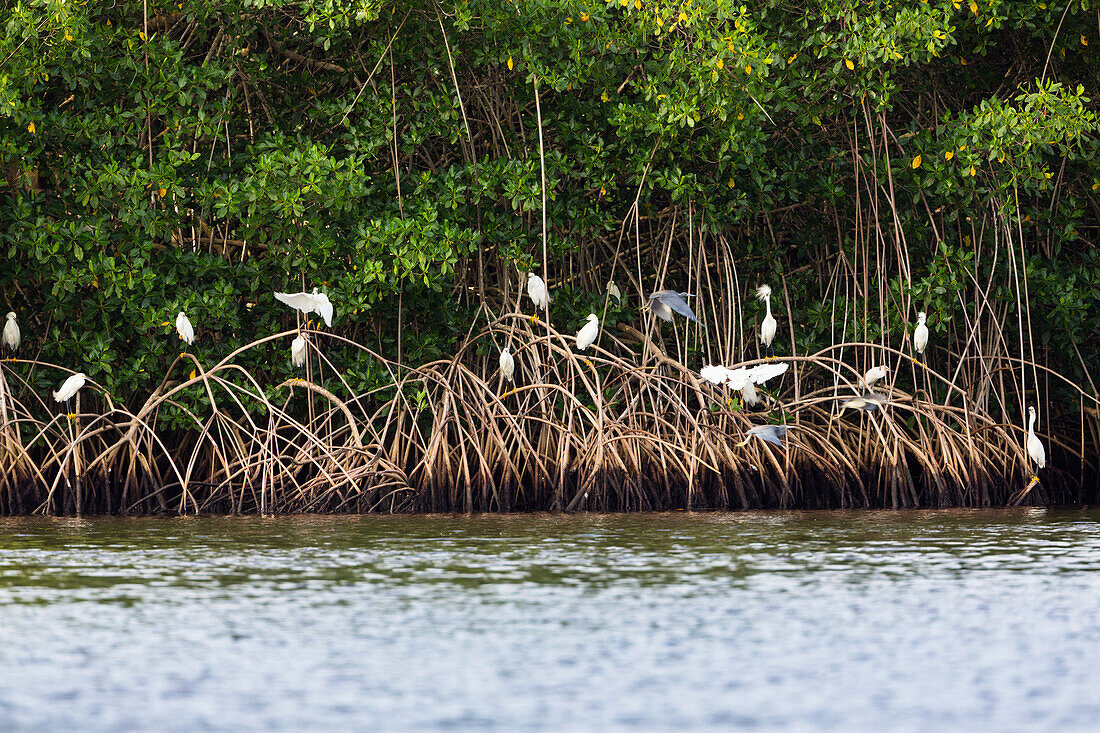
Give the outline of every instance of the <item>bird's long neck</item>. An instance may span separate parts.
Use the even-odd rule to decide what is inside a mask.
[[[1036,420],[1036,416],[1035,412],[1031,412],[1029,418],[1029,427],[1028,429],[1030,433],[1034,432],[1033,428]]]
[[[766,316],[770,317],[772,315],[771,308],[771,298],[770,293],[766,299]]]

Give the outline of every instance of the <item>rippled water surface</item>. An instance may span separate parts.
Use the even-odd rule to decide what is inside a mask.
[[[0,520],[0,730],[685,730],[1097,730],[1100,710],[1100,512],[1023,510],[966,512],[384,517]]]

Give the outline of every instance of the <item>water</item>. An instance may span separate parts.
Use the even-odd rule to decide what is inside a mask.
[[[1100,511],[1019,511],[870,513],[692,514],[616,516],[221,518],[158,520],[0,520],[0,730],[687,730],[1093,730],[1100,717]]]

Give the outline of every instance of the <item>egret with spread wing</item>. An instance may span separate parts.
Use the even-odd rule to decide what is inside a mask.
[[[658,318],[669,322],[673,320],[673,313],[677,313],[693,322],[699,322],[688,303],[686,299],[693,296],[689,293],[670,290],[659,290],[649,296],[648,301],[650,309]]]
[[[278,292],[274,294],[276,299],[306,315],[314,312],[319,314],[327,326],[331,327],[334,310],[330,300],[325,293],[320,293],[316,287],[311,293],[302,292],[291,294]]]

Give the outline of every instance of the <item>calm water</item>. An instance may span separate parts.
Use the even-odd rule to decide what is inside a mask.
[[[721,514],[686,515],[118,520],[0,520],[0,730],[632,730],[1096,730],[1100,712],[1100,512],[1023,510],[971,512]]]

